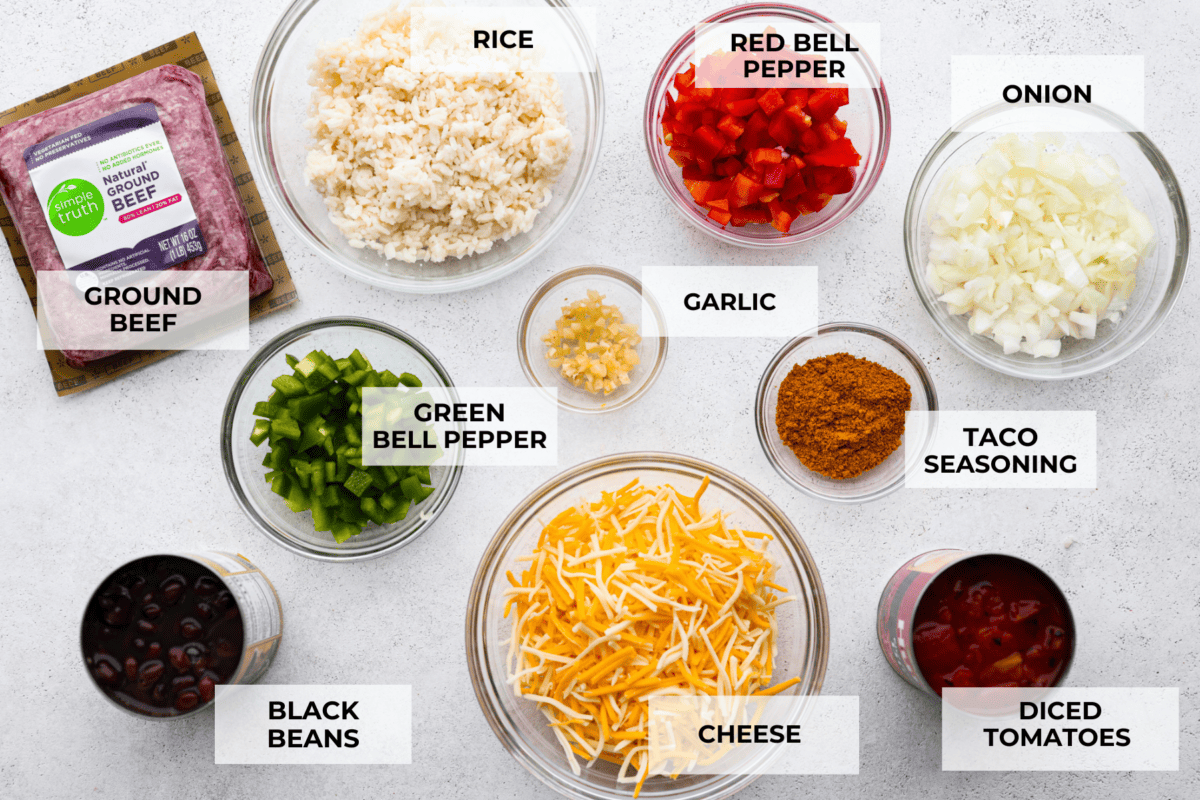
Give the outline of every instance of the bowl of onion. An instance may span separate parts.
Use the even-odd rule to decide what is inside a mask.
[[[1151,339],[1178,297],[1188,260],[1189,226],[1181,190],[1167,161],[1152,141],[1119,116],[1096,106],[1015,106],[997,103],[961,121],[941,137],[922,163],[909,193],[904,227],[907,262],[917,293],[933,321],[952,344],[975,362],[1004,374],[1030,379],[1055,380],[1084,376],[1111,367]]]

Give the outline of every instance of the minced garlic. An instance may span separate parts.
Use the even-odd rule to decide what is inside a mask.
[[[608,395],[620,387],[630,383],[630,371],[641,362],[636,348],[641,341],[636,324],[624,322],[623,314],[617,306],[603,304],[605,296],[594,290],[588,290],[586,298],[562,307],[562,315],[554,327],[542,338],[547,347],[546,357],[551,367],[560,370],[563,376],[575,386],[591,393]]]

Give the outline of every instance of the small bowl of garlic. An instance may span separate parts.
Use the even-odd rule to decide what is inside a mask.
[[[558,405],[569,411],[588,414],[608,412],[628,405],[646,392],[662,370],[668,343],[662,310],[652,296],[645,292],[639,280],[622,271],[604,266],[590,265],[571,268],[555,275],[538,287],[524,307],[518,329],[518,353],[523,371],[532,385],[547,390],[556,390]]]
[[[1127,121],[1098,106],[996,105],[961,120],[937,142],[916,175],[908,200],[905,223],[906,254],[915,289],[934,323],[957,349],[977,363],[1007,375],[1038,381],[1078,378],[1111,367],[1151,339],[1178,298],[1188,260],[1189,228],[1182,192],[1162,153]]]

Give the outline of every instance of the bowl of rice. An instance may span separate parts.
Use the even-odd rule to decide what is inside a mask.
[[[268,39],[257,65],[251,99],[252,148],[267,191],[297,235],[349,276],[380,287],[412,293],[440,293],[479,287],[511,273],[535,258],[565,228],[596,168],[603,122],[603,85],[589,21],[560,0],[451,0],[447,3],[391,4],[381,0],[296,0],[283,14]],[[476,70],[461,43],[464,24],[452,18],[456,8],[495,10],[495,19],[503,24],[505,8],[544,14],[555,33],[553,62],[537,66],[538,49],[521,65]]]

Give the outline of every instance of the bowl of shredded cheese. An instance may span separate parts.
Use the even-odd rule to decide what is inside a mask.
[[[1189,252],[1189,224],[1180,187],[1164,156],[1147,136],[1113,113],[1096,106],[1013,106],[998,103],[961,120],[936,143],[917,173],[909,195],[905,221],[906,254],[914,287],[934,323],[956,348],[979,364],[1014,377],[1048,380],[1082,377],[1112,366],[1150,340],[1168,314],[1182,287]]]
[[[649,702],[657,696],[808,696],[820,694],[830,645],[828,611],[818,568],[796,528],[768,498],[740,478],[715,465],[682,455],[645,452],[612,455],[573,467],[532,492],[504,521],[482,558],[469,597],[466,630],[468,661],[476,696],[496,735],[519,763],[559,793],[572,798],[723,798],[750,784],[755,775],[655,774],[649,762]]]
[[[528,263],[565,229],[597,165],[604,114],[603,84],[588,18],[554,0],[416,0],[409,4],[387,0],[294,0],[271,32],[258,63],[251,96],[252,148],[265,188],[295,234],[344,273],[379,287],[412,293],[437,293],[470,289],[498,279]],[[528,63],[472,69],[471,20],[486,19],[489,27],[506,28],[512,15],[548,14],[539,35],[553,34],[554,62],[537,63],[547,49],[537,37]]]
[[[580,266],[558,273],[539,286],[527,302],[519,321],[517,347],[522,369],[533,387],[554,391],[558,404],[566,410],[588,414],[607,412],[627,406],[646,393],[660,373],[666,356],[668,341],[664,318],[659,305],[636,278],[618,269],[601,266]]]

